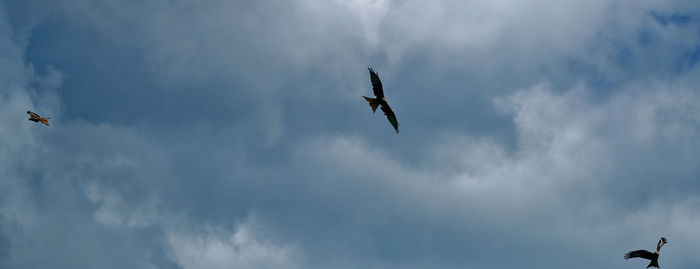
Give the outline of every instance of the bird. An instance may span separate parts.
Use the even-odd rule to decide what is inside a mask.
[[[31,117],[27,120],[35,122],[40,122],[48,126],[49,126],[49,121],[47,121],[51,118],[44,118],[35,113],[28,110],[27,113],[27,114]]]
[[[395,130],[397,134],[399,133],[398,122],[395,114],[390,107],[384,95],[381,81],[378,75],[372,68],[368,68],[370,74],[370,78],[374,94],[376,98],[372,98],[364,96],[364,98],[369,104],[372,109],[373,113],[376,112],[377,107],[381,106],[381,109],[384,113],[391,124]]]
[[[642,258],[647,259],[651,261],[646,268],[653,267],[659,268],[658,260],[660,249],[663,245],[667,243],[667,238],[661,237],[657,244],[656,252],[652,253],[648,251],[644,250],[638,250],[627,252],[624,256],[625,260],[632,258]]]

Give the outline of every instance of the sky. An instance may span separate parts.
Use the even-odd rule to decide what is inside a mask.
[[[496,268],[645,268],[647,260],[622,260],[625,252],[638,249],[653,250],[660,236],[668,238],[659,261],[662,268],[700,268],[700,71],[700,2],[692,0],[588,0],[467,0],[346,0],[186,1],[0,0],[0,268]],[[362,97],[372,95],[367,67],[375,68],[382,80],[385,94],[401,125],[397,135],[381,112],[373,113]],[[51,118],[51,127],[27,121],[26,109]]]

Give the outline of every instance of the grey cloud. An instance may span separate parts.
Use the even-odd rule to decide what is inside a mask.
[[[633,97],[618,95],[609,103],[598,105],[585,96],[591,94],[589,89],[575,89],[563,95],[555,94],[545,86],[538,86],[509,98],[507,106],[513,108],[519,137],[519,150],[511,153],[501,146],[469,139],[450,139],[435,143],[441,146],[446,143],[450,149],[462,149],[459,154],[449,153],[463,158],[454,160],[459,166],[451,173],[436,173],[432,170],[450,171],[433,166],[424,171],[399,164],[380,151],[371,150],[372,146],[357,139],[331,138],[329,142],[312,146],[310,152],[300,151],[304,163],[293,167],[319,166],[318,161],[332,170],[314,172],[312,177],[322,182],[309,184],[316,187],[310,195],[322,196],[319,200],[329,201],[328,197],[338,197],[341,204],[315,205],[309,209],[318,214],[329,214],[334,217],[307,217],[313,220],[341,219],[341,225],[352,226],[342,231],[359,231],[353,235],[348,235],[342,244],[358,244],[345,251],[361,249],[363,245],[379,246],[383,249],[364,249],[391,260],[391,250],[399,251],[398,258],[388,262],[399,267],[411,264],[410,256],[418,255],[436,265],[446,259],[457,264],[469,260],[471,264],[487,263],[497,268],[514,266],[528,257],[537,256],[546,260],[531,261],[534,266],[577,266],[562,262],[582,256],[591,258],[582,267],[615,263],[599,245],[603,241],[607,249],[625,249],[625,238],[653,232],[673,234],[664,220],[672,218],[652,206],[663,201],[683,207],[687,199],[697,199],[697,189],[691,178],[680,172],[673,172],[671,177],[660,177],[665,169],[647,166],[666,158],[673,171],[694,170],[696,146],[690,146],[686,151],[692,155],[670,156],[661,153],[680,150],[655,131],[669,128],[658,127],[646,129],[648,125],[675,125],[676,116],[672,121],[658,117],[685,105],[690,105],[689,114],[697,114],[698,108],[694,106],[696,95],[686,90],[663,90]],[[485,253],[520,253],[508,259],[493,261],[493,256]],[[683,126],[684,132],[697,134],[697,121]],[[459,254],[432,254],[432,250],[459,249]],[[654,212],[644,216],[655,221],[637,219],[634,215],[648,210]],[[321,241],[318,251],[328,255],[327,241]],[[390,237],[388,246],[371,240]],[[633,156],[650,156],[639,160],[628,161]],[[339,216],[332,214],[337,208],[345,208]],[[312,237],[307,244],[317,244],[320,239]],[[622,104],[631,104],[627,109],[616,110]],[[313,231],[304,231],[300,237],[308,237]],[[630,139],[634,134],[645,138],[641,140]],[[375,231],[369,235],[361,234],[364,230]],[[652,115],[644,115],[649,108],[653,110]],[[544,258],[553,255],[569,258]],[[400,237],[391,236],[399,230]],[[626,121],[631,117],[638,121]],[[575,240],[579,245],[570,245]]]
[[[596,1],[587,4],[536,0],[525,4],[443,1],[428,6],[418,1],[280,1],[251,3],[210,1],[196,5],[178,1],[132,2],[75,1],[55,2],[40,9],[38,2],[7,1],[9,18],[1,20],[0,105],[0,251],[9,267],[104,268],[220,268],[224,267],[287,268],[508,268],[513,267],[578,268],[626,266],[620,256],[628,249],[647,246],[663,234],[673,242],[664,248],[663,266],[689,268],[699,263],[688,250],[696,246],[697,176],[698,145],[697,66],[675,67],[681,51],[697,46],[692,27],[660,26],[649,10],[673,14],[682,4],[631,1],[620,4]],[[370,92],[365,67],[377,66],[405,131],[398,137],[367,108],[359,96]],[[33,106],[53,116],[52,128],[28,124],[22,111]],[[649,31],[651,43],[636,42],[640,30]]]

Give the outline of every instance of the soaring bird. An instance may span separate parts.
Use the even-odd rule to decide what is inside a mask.
[[[647,268],[651,267],[655,267],[659,268],[658,260],[660,249],[663,245],[667,243],[667,239],[663,237],[661,237],[657,244],[656,252],[652,253],[648,251],[644,250],[639,250],[631,251],[625,254],[624,257],[625,260],[632,258],[642,258],[646,259],[651,260],[651,261],[647,267]]]
[[[394,128],[397,134],[400,132],[398,128],[399,124],[397,120],[396,116],[388,104],[387,100],[384,95],[383,91],[382,84],[378,75],[372,68],[368,68],[370,75],[371,82],[373,89],[374,94],[377,98],[372,98],[363,96],[372,108],[373,113],[376,112],[377,107],[381,105],[381,109],[384,113],[391,124]]]
[[[41,117],[37,114],[28,110],[27,113],[27,114],[31,117],[27,120],[35,122],[40,122],[48,126],[49,125],[49,121],[47,121],[51,118],[45,118]]]

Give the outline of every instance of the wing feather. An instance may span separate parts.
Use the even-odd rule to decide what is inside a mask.
[[[377,98],[381,98],[384,97],[382,84],[380,79],[378,75],[372,68],[368,68],[370,74],[371,82],[371,83],[373,87],[374,94]]]
[[[41,117],[37,114],[33,112],[29,111],[27,111],[27,115],[28,114],[31,116],[29,117],[35,118],[39,118]]]
[[[646,250],[634,250],[636,251],[631,251],[625,254],[624,257],[625,259],[636,258],[642,258],[652,260],[655,258],[654,255],[654,253],[652,253]]]
[[[397,134],[398,132],[399,134],[399,130],[398,128],[399,124],[398,122],[395,114],[388,105],[387,103],[386,105],[382,105],[381,108],[384,113],[391,124],[394,128]]]

